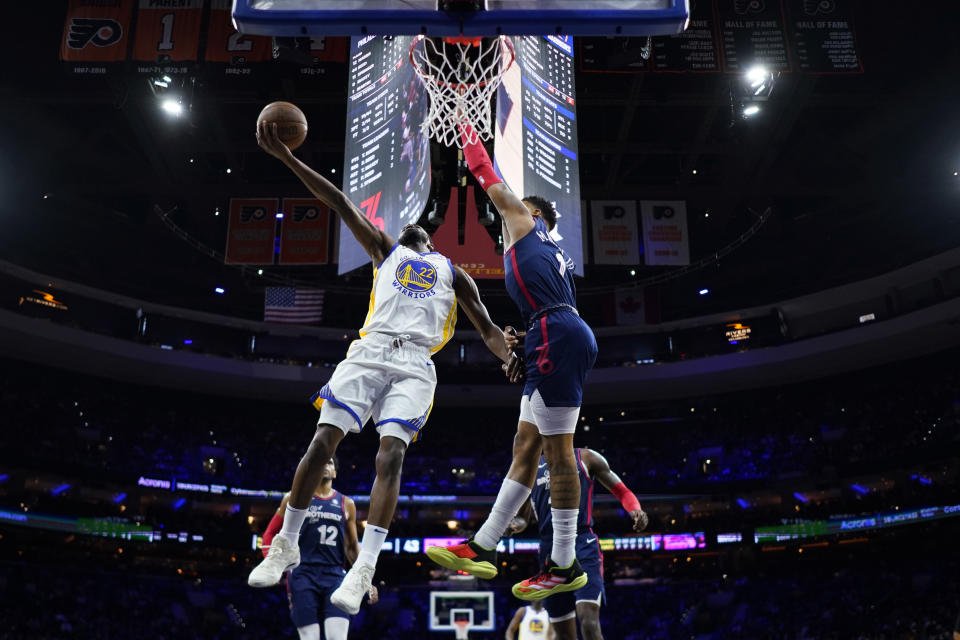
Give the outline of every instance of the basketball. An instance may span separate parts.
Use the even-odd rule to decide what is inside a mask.
[[[276,124],[278,136],[283,143],[291,150],[297,149],[305,140],[308,127],[304,113],[294,104],[283,101],[277,101],[266,105],[258,116],[258,124],[262,121]]]

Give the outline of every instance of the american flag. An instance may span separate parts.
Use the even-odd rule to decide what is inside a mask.
[[[267,287],[265,293],[264,321],[269,322],[295,324],[306,324],[319,322],[322,318],[324,291],[319,289],[296,287]]]

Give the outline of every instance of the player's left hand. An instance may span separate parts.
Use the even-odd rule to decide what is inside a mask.
[[[372,605],[377,603],[379,599],[379,595],[377,587],[372,584],[367,594],[369,598],[369,603]]]
[[[510,355],[510,361],[500,366],[511,383],[521,380],[524,376],[525,368],[525,362],[523,357],[513,352]]]
[[[630,512],[630,515],[634,522],[633,529],[636,532],[640,532],[646,529],[649,523],[648,515],[641,508]]]
[[[257,132],[256,137],[258,145],[269,154],[280,160],[285,160],[287,156],[291,155],[291,151],[280,139],[277,133],[277,124],[264,121],[257,122]]]

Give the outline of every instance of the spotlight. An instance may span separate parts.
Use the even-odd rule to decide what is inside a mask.
[[[179,101],[171,98],[165,98],[161,104],[161,108],[169,115],[176,117],[182,116],[183,106]]]
[[[743,112],[742,111],[744,117],[747,118],[754,116],[760,112],[760,106],[753,104],[744,107]]]
[[[752,88],[755,88],[762,85],[770,75],[769,71],[762,65],[753,65],[746,73],[746,80]]]
[[[221,295],[225,293],[225,289],[221,287],[216,287],[215,289],[215,293],[220,294],[222,294]]]
[[[264,272],[263,269],[258,269],[257,274],[262,276]]]
[[[637,275],[636,274],[636,270],[632,269],[630,271],[630,275],[633,276]]]
[[[282,212],[277,212],[275,216],[277,220],[278,219],[283,219],[284,217],[284,213]]]
[[[231,174],[232,173],[232,169],[231,168],[227,168],[226,171],[227,174]]]
[[[707,288],[703,288],[698,291],[698,293],[701,297],[702,296],[709,294],[709,289]]]

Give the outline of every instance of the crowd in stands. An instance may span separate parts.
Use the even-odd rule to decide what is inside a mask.
[[[751,486],[814,475],[825,480],[943,459],[960,444],[960,371],[954,358],[942,356],[798,385],[653,405],[585,408],[577,444],[602,451],[635,491],[647,492]],[[284,489],[313,432],[317,413],[307,404],[295,406],[195,395],[184,392],[143,388],[0,359],[0,407],[8,427],[0,432],[0,462],[26,464],[36,468],[122,479],[144,475],[252,488]],[[472,410],[436,409],[422,435],[422,441],[410,448],[404,468],[403,492],[494,495],[508,465],[517,412],[506,407]],[[376,434],[370,427],[340,444],[341,484],[357,495],[366,494],[372,483]]]
[[[777,639],[948,640],[960,597],[960,562],[953,550],[957,537],[956,523],[943,523],[883,534],[857,544],[803,549],[742,547],[685,562],[683,557],[651,556],[607,562],[607,599],[600,618],[607,638],[625,640],[719,640],[723,638]],[[32,549],[18,557],[8,545],[0,557],[0,640],[159,638],[173,640],[295,637],[283,588],[255,590],[245,586],[245,568],[234,566],[211,573],[177,573],[163,567],[144,567],[125,560],[105,561],[95,553],[72,553],[51,539],[47,550]],[[364,606],[352,622],[350,638],[408,640],[453,636],[427,632],[429,591],[461,587],[426,584],[409,559],[409,569],[386,564],[379,573],[381,600],[376,606]],[[502,579],[475,585],[479,589],[495,590],[496,632],[471,632],[471,638],[499,638],[520,602],[509,596],[509,582]]]

